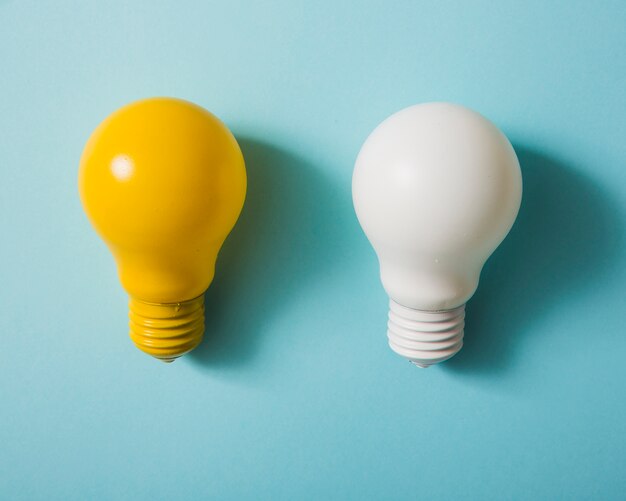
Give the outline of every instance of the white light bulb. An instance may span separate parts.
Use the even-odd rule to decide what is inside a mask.
[[[459,351],[463,343],[465,304],[477,288],[480,273],[484,263],[508,233],[517,215],[521,203],[522,181],[518,159],[509,141],[497,127],[481,115],[462,106],[446,103],[425,103],[401,110],[385,120],[367,138],[356,160],[352,186],[354,206],[360,223],[378,256],[382,283],[390,298],[388,336],[391,349],[422,368],[450,358]]]

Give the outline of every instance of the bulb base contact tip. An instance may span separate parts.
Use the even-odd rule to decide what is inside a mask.
[[[388,338],[391,349],[420,368],[425,368],[448,359],[455,355],[461,348],[463,344],[465,309],[465,304],[453,309],[438,311],[426,311],[409,308],[390,300],[390,305],[388,327]]]
[[[202,340],[204,332],[204,294],[194,299],[177,303],[149,303],[133,297],[129,299],[130,336],[135,345],[144,352],[166,363],[171,363],[177,358],[193,350]]]

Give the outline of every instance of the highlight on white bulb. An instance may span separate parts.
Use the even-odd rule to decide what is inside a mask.
[[[459,105],[448,103],[426,103],[409,107],[390,116],[373,131],[362,146],[355,164],[352,187],[354,205],[359,222],[378,256],[382,283],[390,299],[388,338],[391,349],[422,368],[449,359],[462,348],[465,304],[475,292],[483,265],[510,230],[519,210],[522,191],[522,179],[518,159],[508,139],[495,125],[478,113]]]

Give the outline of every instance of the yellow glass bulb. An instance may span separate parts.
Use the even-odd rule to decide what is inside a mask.
[[[82,154],[79,171],[79,190],[84,209],[96,230],[109,247],[117,263],[120,280],[130,297],[130,336],[139,349],[168,363],[190,351],[201,342],[204,331],[204,293],[212,281],[218,252],[241,212],[246,192],[246,173],[242,153],[233,135],[221,121],[203,108],[182,100],[170,98],[153,98],[132,103],[111,114],[92,133]]]

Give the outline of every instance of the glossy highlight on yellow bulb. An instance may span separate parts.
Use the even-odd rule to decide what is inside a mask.
[[[246,193],[246,175],[243,157],[234,136],[218,118],[195,104],[175,98],[152,98],[132,103],[114,112],[97,127],[87,142],[80,161],[79,190],[84,209],[97,232],[107,244],[117,263],[121,283],[130,296],[130,337],[141,350],[159,359],[169,362],[193,349],[201,342],[204,330],[204,293],[212,281],[218,252],[241,212]]]

